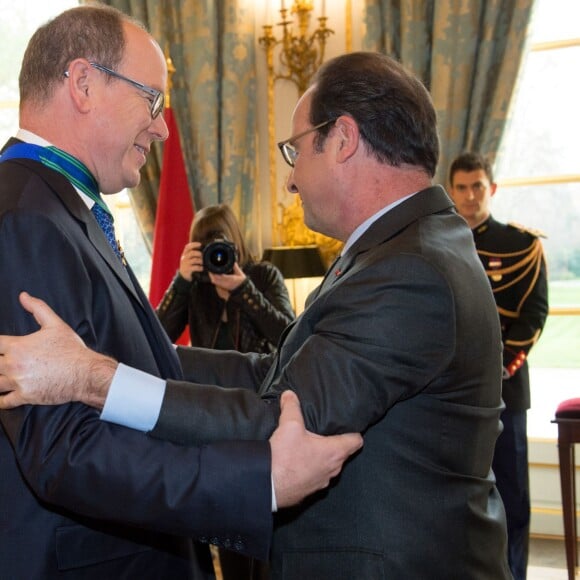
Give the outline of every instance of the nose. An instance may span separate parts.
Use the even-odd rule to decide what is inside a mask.
[[[169,135],[169,131],[163,113],[161,113],[154,119],[153,119],[149,129],[154,136],[154,140],[161,141],[165,141]]]
[[[286,189],[291,193],[298,193],[298,188],[294,180],[294,169],[292,168],[290,173],[286,181]]]

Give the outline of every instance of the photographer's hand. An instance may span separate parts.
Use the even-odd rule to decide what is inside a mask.
[[[227,292],[231,292],[240,286],[247,277],[237,262],[233,265],[233,270],[231,274],[217,274],[209,272],[209,276],[211,281],[217,288]]]
[[[179,273],[181,277],[188,281],[192,281],[193,273],[203,271],[203,259],[200,242],[189,242],[184,247],[182,254],[180,258]]]

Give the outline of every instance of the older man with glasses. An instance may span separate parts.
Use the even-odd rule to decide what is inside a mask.
[[[305,431],[296,397],[286,394],[279,427],[270,439],[181,447],[149,438],[138,432],[100,421],[97,411],[78,403],[52,407],[28,406],[0,413],[0,577],[8,579],[213,579],[213,568],[207,547],[192,543],[187,537],[208,538],[241,553],[267,559],[271,538],[274,496],[280,509],[327,485],[348,455],[360,447],[360,435],[321,438]],[[164,54],[140,24],[118,11],[101,5],[72,8],[40,28],[29,41],[20,72],[20,131],[2,149],[0,165],[0,333],[27,334],[37,327],[34,319],[19,306],[19,293],[25,289],[45,299],[81,336],[86,345],[115,356],[119,360],[156,377],[182,379],[182,370],[175,352],[116,243],[111,216],[101,196],[137,185],[152,143],[166,139],[168,132],[162,113],[167,74]],[[77,356],[72,364],[61,358],[59,370],[72,373],[76,384],[90,376],[99,382],[104,378],[100,369],[82,369]],[[147,399],[147,389],[142,389],[138,398]]]

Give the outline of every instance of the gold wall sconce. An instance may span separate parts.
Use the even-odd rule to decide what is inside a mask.
[[[274,24],[268,21],[263,27],[264,35],[258,41],[265,48],[267,71],[268,121],[270,209],[272,222],[272,242],[277,245],[281,238],[278,216],[280,209],[277,192],[275,123],[274,116],[274,83],[279,80],[285,80],[294,83],[300,96],[304,93],[312,77],[323,61],[328,37],[335,32],[327,27],[326,2],[322,0],[320,14],[317,18],[317,27],[311,31],[310,26],[313,18],[314,6],[313,0],[293,0],[289,8],[286,5],[286,0],[280,0],[280,22]],[[281,35],[276,36],[275,27],[281,30]],[[275,66],[275,55],[279,61]]]
[[[268,22],[263,26],[264,36],[259,39],[260,44],[266,49],[267,58],[268,74],[272,76],[274,82],[279,79],[283,79],[293,82],[297,87],[300,95],[304,93],[312,76],[323,62],[327,39],[334,31],[328,28],[326,24],[328,19],[325,13],[325,1],[323,0],[317,28],[309,32],[310,19],[314,9],[313,0],[294,0],[290,8],[286,9],[284,0],[282,0],[280,11],[281,21],[275,25],[280,27],[282,33],[281,38],[276,38],[274,31],[274,25]],[[274,66],[274,48],[280,46],[278,70]],[[297,25],[297,31],[294,25],[292,15],[296,15]]]

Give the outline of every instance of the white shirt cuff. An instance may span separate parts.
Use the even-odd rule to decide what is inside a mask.
[[[158,419],[165,391],[166,383],[161,379],[120,363],[113,378],[100,418],[103,420],[145,432],[152,430]],[[271,477],[271,508],[272,512],[277,512],[277,503],[273,477]]]
[[[166,386],[165,381],[142,371],[123,365],[119,364],[112,381],[100,418],[107,421],[145,432],[152,430],[157,422],[161,408]]]

